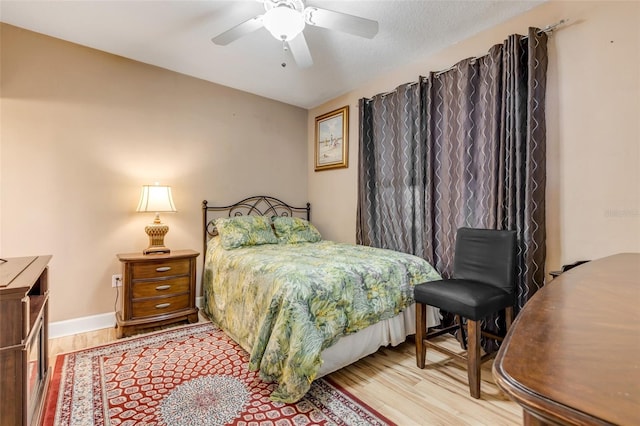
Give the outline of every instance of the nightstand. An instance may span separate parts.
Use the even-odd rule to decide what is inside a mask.
[[[153,254],[145,255],[141,253],[118,254],[117,258],[122,262],[123,274],[122,290],[120,300],[120,309],[116,314],[117,327],[116,334],[118,338],[129,336],[138,332],[142,329],[161,326],[176,322],[187,321],[192,324],[198,321],[198,309],[195,305],[196,271],[196,257],[200,254],[193,250],[176,250],[166,254]]]

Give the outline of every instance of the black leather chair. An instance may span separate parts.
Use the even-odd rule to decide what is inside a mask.
[[[515,300],[516,231],[460,228],[456,236],[453,272],[453,278],[419,284],[415,288],[416,312],[416,360],[419,368],[424,368],[427,346],[432,347],[453,357],[467,362],[470,392],[472,397],[480,399],[480,377],[481,363],[496,355],[493,353],[480,357],[480,341],[482,335],[501,341],[503,337],[481,330],[481,320],[490,315],[504,309],[505,313],[507,331],[513,320],[513,308]],[[434,306],[455,315],[455,325],[427,332],[426,321],[426,305]],[[432,338],[458,329],[457,337],[462,347],[467,349],[467,355],[457,353],[432,342]],[[465,341],[465,335],[462,317],[467,319],[468,344]]]

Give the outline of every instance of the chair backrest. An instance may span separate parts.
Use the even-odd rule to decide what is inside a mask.
[[[457,231],[454,257],[453,278],[459,278],[477,281],[493,285],[501,288],[510,293],[515,290],[516,246],[516,232],[511,230],[502,230],[461,228]]]

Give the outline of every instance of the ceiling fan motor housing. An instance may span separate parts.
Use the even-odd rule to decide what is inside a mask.
[[[278,7],[283,7],[281,6],[287,7],[296,11],[302,13],[304,9],[304,4],[302,0],[263,0],[263,2],[266,12],[273,8]]]

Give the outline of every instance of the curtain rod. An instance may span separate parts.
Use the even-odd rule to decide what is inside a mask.
[[[568,19],[561,19],[561,20],[553,24],[547,26],[539,31],[538,34],[551,32],[559,26],[563,25],[569,21]],[[523,37],[527,39],[528,36]]]
[[[550,33],[558,27],[568,22],[568,19],[561,19],[561,20],[553,24],[548,25],[542,29],[538,30],[538,34],[546,33]],[[434,76],[437,77],[455,68],[457,66],[453,65],[453,66],[435,73]],[[406,86],[411,87],[416,84],[423,80],[425,80],[429,77],[420,76],[419,81],[407,84],[409,85]],[[388,95],[396,92],[396,88],[394,90],[387,92],[382,93],[375,96],[382,96],[383,98]],[[483,57],[489,55],[487,54],[477,57],[473,58],[473,61]],[[529,37],[525,35],[521,39],[526,39]]]
[[[539,35],[543,33],[550,33],[559,26],[560,26],[568,22],[568,19],[561,19],[561,20],[553,24],[548,25],[542,29],[541,29],[536,33]],[[448,68],[435,73],[435,77],[445,73],[455,68],[455,64],[454,66]],[[473,58],[474,61],[488,55],[488,53],[477,57]],[[525,35],[520,39],[527,39],[529,35]],[[425,78],[427,77],[422,77]]]

